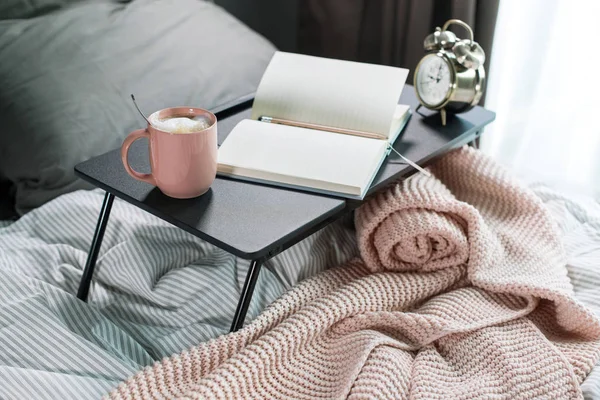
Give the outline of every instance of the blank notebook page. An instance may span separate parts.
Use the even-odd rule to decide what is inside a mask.
[[[393,116],[408,74],[408,69],[338,60],[281,52],[276,52],[266,70],[258,87],[252,110],[252,120],[264,116],[377,133],[385,136],[389,134]]]
[[[231,132],[219,150],[219,171],[224,172],[223,166],[234,167],[227,172],[250,176],[240,169],[266,172],[279,175],[278,179],[270,179],[292,184],[301,184],[309,179],[315,188],[326,190],[336,190],[328,183],[349,186],[364,190],[373,177],[386,150],[387,145],[386,141],[302,128],[267,123],[251,120],[242,120]]]

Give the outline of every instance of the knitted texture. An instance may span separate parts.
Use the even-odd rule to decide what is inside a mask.
[[[600,355],[600,322],[574,298],[559,235],[541,201],[489,159],[469,147],[452,152],[429,168],[433,176],[416,175],[369,199],[356,213],[357,239],[362,258],[308,279],[281,297],[244,329],[205,343],[148,367],[117,387],[108,397],[115,399],[185,398],[208,399],[294,398],[299,399],[333,398],[472,399],[561,399],[582,398],[579,386]]]

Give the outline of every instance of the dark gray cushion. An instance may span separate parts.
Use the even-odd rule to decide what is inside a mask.
[[[200,0],[136,0],[126,5],[107,1],[81,4],[42,17],[29,20],[0,21],[0,173],[16,185],[16,204],[18,212],[23,213],[63,193],[87,186],[73,176],[73,168],[75,164],[118,147],[129,132],[144,125],[134,108],[129,95],[134,92],[140,106],[147,114],[162,108],[181,105],[209,108],[234,100],[255,90],[274,50],[273,46],[217,6]]]
[[[80,2],[86,0],[0,0],[0,20],[9,19],[19,19],[35,17],[58,9],[74,3]]]

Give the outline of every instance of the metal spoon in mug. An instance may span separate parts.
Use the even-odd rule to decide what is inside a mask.
[[[131,94],[131,97],[135,106],[137,110],[144,119],[145,119],[149,126],[153,126],[152,125],[148,119],[142,112],[136,102],[135,98],[133,94]]]

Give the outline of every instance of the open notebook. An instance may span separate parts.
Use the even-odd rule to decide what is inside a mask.
[[[407,69],[322,58],[282,52],[276,52],[262,77],[253,105],[251,118],[237,124],[220,147],[218,158],[218,173],[222,175],[359,199],[363,198],[389,151],[389,144],[394,142],[410,116],[409,106],[397,104],[408,73]],[[335,129],[359,131],[372,137],[367,137],[288,125],[314,124]],[[270,119],[282,121],[287,124],[263,122]]]

